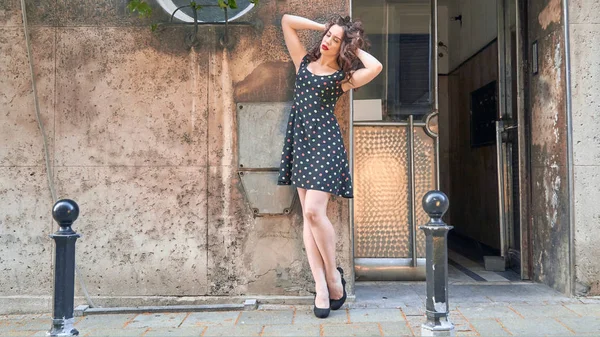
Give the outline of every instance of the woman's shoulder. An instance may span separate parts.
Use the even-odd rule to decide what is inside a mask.
[[[305,64],[307,64],[311,62],[310,54],[307,53],[302,59],[302,63]]]

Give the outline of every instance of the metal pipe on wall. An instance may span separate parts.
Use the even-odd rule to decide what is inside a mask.
[[[497,0],[497,27],[498,43],[497,45],[498,59],[498,120],[496,123],[496,146],[498,189],[498,201],[500,241],[500,257],[506,257],[507,249],[505,206],[504,183],[504,155],[502,139],[501,135],[504,129],[504,123],[503,119],[506,114],[506,75],[505,71],[506,55],[505,12],[505,0]]]
[[[432,106],[433,114],[437,114],[438,124],[438,131],[434,141],[435,143],[435,168],[436,172],[435,177],[435,188],[439,190],[440,184],[439,145],[439,78],[438,71],[439,73],[438,56],[438,0],[431,0],[432,34],[432,45],[433,49],[432,56],[432,71],[433,83],[432,94],[433,104]]]
[[[416,195],[415,191],[416,185],[415,181],[414,148],[414,132],[413,117],[411,114],[409,117],[408,135],[409,139],[408,153],[409,151],[409,174],[410,206],[410,219],[411,227],[412,249],[412,266],[417,268],[417,237],[416,210],[415,199]]]
[[[575,264],[576,260],[574,243],[575,237],[574,191],[573,142],[572,99],[571,101],[570,48],[569,21],[568,0],[563,0],[562,3],[564,15],[565,52],[565,61],[566,103],[567,149],[567,182],[569,210],[569,279],[571,284],[569,286],[570,295],[576,295],[576,275]]]

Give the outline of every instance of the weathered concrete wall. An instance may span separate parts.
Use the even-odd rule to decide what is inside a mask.
[[[570,0],[569,5],[569,24],[571,64],[572,118],[574,170],[575,263],[576,272],[577,292],[581,294],[600,295],[600,247],[597,233],[600,216],[600,209],[594,201],[599,196],[600,176],[600,139],[596,126],[600,124],[600,56],[600,19],[597,15],[600,11],[600,0]]]
[[[531,135],[531,162],[532,196],[531,215],[532,219],[531,242],[533,249],[532,255],[534,279],[549,285],[562,292],[568,293],[570,285],[569,274],[569,201],[567,181],[567,158],[566,81],[564,21],[561,0],[537,0],[529,2],[528,14],[529,42],[538,41],[539,57],[539,71],[537,75],[531,75],[530,87]]]
[[[74,227],[83,237],[77,242],[78,264],[90,293],[99,305],[165,304],[179,296],[198,303],[211,296],[278,295],[308,295],[314,286],[303,248],[300,207],[296,204],[292,215],[255,218],[245,199],[237,172],[236,102],[289,101],[292,94],[293,68],[286,51],[279,22],[283,13],[292,13],[323,21],[330,14],[348,12],[348,0],[319,1],[307,7],[304,1],[263,1],[245,19],[259,18],[265,25],[260,32],[247,27],[234,28],[235,45],[227,51],[217,44],[222,28],[200,27],[200,47],[190,51],[184,44],[185,28],[170,28],[157,33],[150,32],[149,23],[166,19],[158,7],[152,18],[141,20],[127,14],[124,1],[43,1],[28,10],[42,117],[45,125],[58,197],[74,198],[82,210]],[[48,311],[52,277],[52,241],[46,236],[56,230],[50,215],[52,201],[46,181],[42,143],[35,117],[19,0],[0,2],[0,109],[2,113],[0,159],[0,268],[7,277],[0,278],[0,312]],[[350,271],[351,251],[347,199],[334,198],[328,210],[338,236],[338,262]],[[342,98],[336,113],[347,134],[348,97]],[[302,34],[307,45],[316,41],[317,34]]]

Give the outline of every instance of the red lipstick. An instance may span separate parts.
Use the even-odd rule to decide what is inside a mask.
[[[327,51],[328,49],[328,47],[327,46],[323,44],[322,47],[322,49]]]

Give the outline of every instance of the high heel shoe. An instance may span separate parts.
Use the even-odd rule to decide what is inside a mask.
[[[343,270],[340,266],[336,269],[340,272],[342,285],[343,287],[343,295],[340,299],[334,300],[335,299],[330,299],[330,306],[331,310],[337,310],[341,308],[345,302],[345,301],[347,297],[346,289],[345,288],[346,282],[343,276]]]
[[[318,318],[325,318],[329,316],[330,312],[330,308],[318,308],[316,305],[316,297],[315,295],[314,302],[314,315]]]

